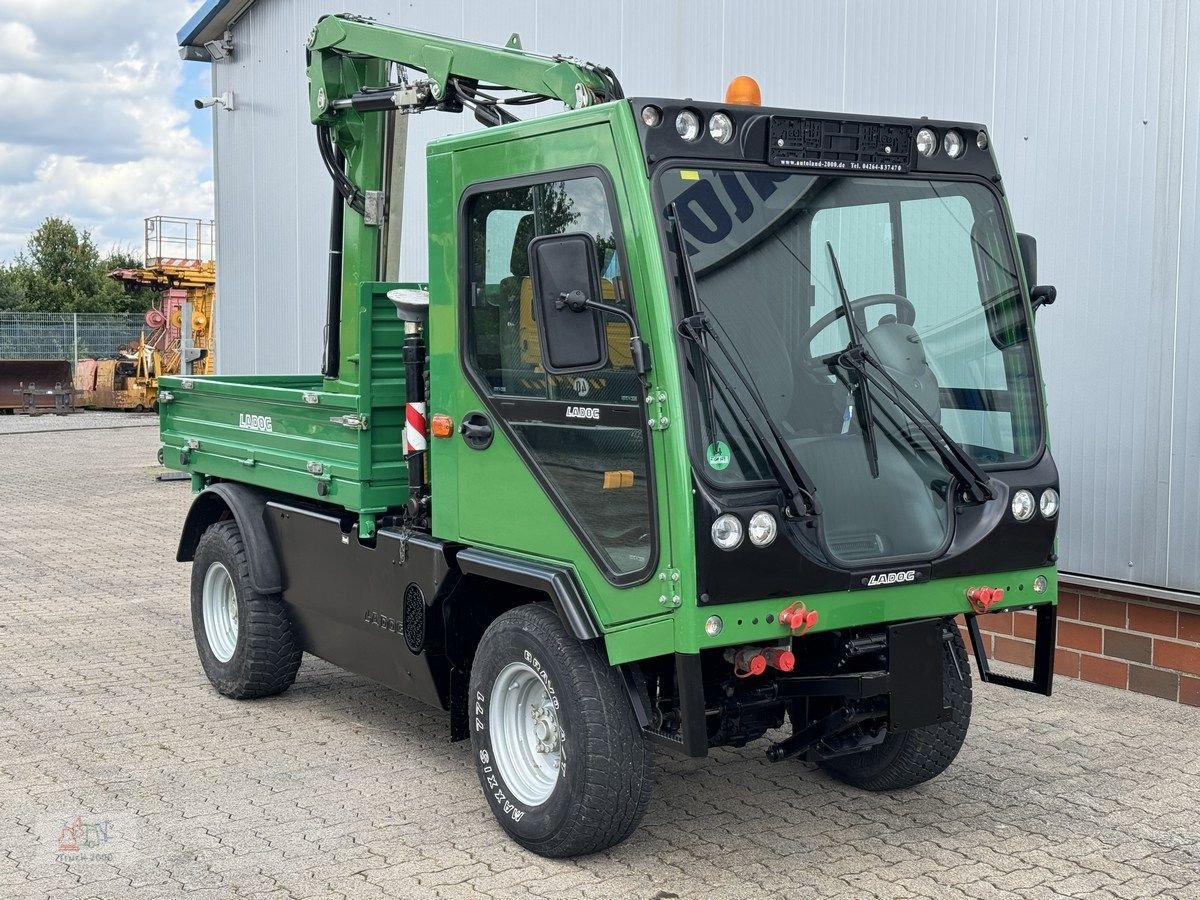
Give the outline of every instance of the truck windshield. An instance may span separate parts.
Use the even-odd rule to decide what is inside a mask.
[[[861,341],[872,358],[980,468],[1028,463],[1041,448],[1040,394],[1015,262],[999,202],[993,192],[977,182],[798,174],[767,170],[667,168],[658,175],[664,210],[675,205],[703,310],[751,375],[776,426],[810,477],[824,506],[827,551],[843,562],[933,555],[949,540],[956,479],[945,452],[935,452],[926,430],[878,390],[864,408],[861,376],[839,356],[852,343],[833,263],[836,259]],[[729,486],[771,478],[760,444],[739,420],[738,407],[717,387],[696,384],[691,375],[697,413],[689,417],[696,458],[708,481]]]

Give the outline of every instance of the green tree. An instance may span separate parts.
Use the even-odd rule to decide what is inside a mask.
[[[153,303],[155,292],[146,288],[126,289],[122,284],[108,277],[108,272],[117,268],[141,266],[141,261],[128,251],[119,248],[102,259],[89,231],[79,229],[67,219],[49,216],[28,239],[26,251],[18,255],[10,264],[0,267],[0,309],[37,312],[124,312],[145,310]]]

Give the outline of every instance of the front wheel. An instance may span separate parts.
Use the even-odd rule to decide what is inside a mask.
[[[472,749],[480,781],[493,814],[512,838],[529,850],[545,857],[568,857],[597,852],[622,842],[635,830],[648,805],[653,783],[653,753],[642,735],[620,674],[594,645],[581,643],[569,634],[552,608],[530,604],[502,614],[484,633],[471,672]]]
[[[950,622],[950,639],[943,642],[943,697],[950,710],[950,717],[945,721],[888,735],[881,743],[865,751],[823,761],[820,765],[830,774],[849,785],[872,791],[886,791],[912,787],[940,775],[955,759],[965,739],[969,727],[972,707],[972,685],[966,650],[959,630]]]

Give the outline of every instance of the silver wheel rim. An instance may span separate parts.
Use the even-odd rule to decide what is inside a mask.
[[[238,638],[238,608],[236,592],[230,574],[221,562],[213,562],[205,574],[202,590],[203,623],[209,646],[217,660],[223,663],[228,662],[233,656]]]
[[[535,807],[545,802],[552,795],[565,763],[563,748],[564,733],[560,725],[553,698],[537,672],[524,662],[513,662],[504,668],[496,679],[489,708],[491,740],[494,761],[510,792],[517,801],[528,807]]]

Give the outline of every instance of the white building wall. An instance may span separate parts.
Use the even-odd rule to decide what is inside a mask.
[[[312,371],[320,366],[330,185],[316,154],[308,113],[303,48],[309,29],[321,13],[349,11],[407,27],[500,44],[516,30],[529,50],[575,55],[613,66],[629,93],[719,99],[729,78],[745,72],[758,78],[768,105],[979,121],[989,125],[1017,226],[1038,237],[1041,279],[1058,285],[1060,303],[1041,314],[1038,331],[1050,399],[1053,446],[1063,475],[1062,569],[1072,572],[1200,594],[1200,349],[1200,154],[1200,0],[896,0],[886,3],[869,0],[703,0],[582,4],[541,0],[353,0],[258,0],[233,26],[235,56],[213,66],[215,92],[234,90],[239,109],[214,112],[219,253],[218,367],[225,373]],[[424,142],[434,135],[476,126],[471,118],[426,114],[412,121],[401,276],[413,280],[426,277]]]

